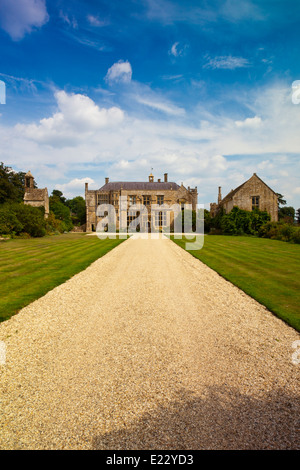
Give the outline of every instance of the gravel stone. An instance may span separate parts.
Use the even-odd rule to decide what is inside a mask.
[[[95,449],[124,450],[269,449],[300,449],[299,426],[299,379],[300,365],[293,362],[293,342],[300,339],[300,334],[272,314],[268,310],[168,239],[145,240],[136,238],[127,240],[83,271],[20,311],[17,315],[0,325],[0,340],[6,344],[6,362],[0,366],[0,449]]]

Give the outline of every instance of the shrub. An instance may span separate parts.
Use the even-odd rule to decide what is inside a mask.
[[[10,234],[13,236],[17,236],[24,232],[33,237],[41,237],[46,235],[45,224],[45,220],[41,208],[29,206],[22,203],[13,203],[11,204],[7,203],[1,206],[0,211],[1,215],[0,220],[1,225],[0,230],[1,231],[6,234]]]
[[[14,232],[16,233],[20,233],[22,231],[23,227],[22,223],[19,221],[15,213],[10,210],[8,205],[4,205],[0,207],[0,233],[1,235],[5,235],[10,234]]]
[[[295,228],[294,233],[292,235],[292,241],[297,244],[300,244],[300,228]]]
[[[64,231],[70,231],[73,227],[70,210],[58,197],[54,195],[49,198],[50,207],[50,211],[54,213],[56,219],[60,220],[63,224]]]
[[[288,224],[281,221],[277,222],[270,222],[262,226],[259,231],[259,237],[274,239],[283,241],[296,243],[299,244],[300,242],[300,228],[294,226],[288,223]]]
[[[256,210],[252,211],[248,211],[237,208],[239,207],[235,207],[227,214],[223,214],[220,221],[220,225],[222,230],[224,234],[239,235],[247,234],[249,235],[253,235],[257,234],[261,226],[270,220],[270,216],[267,212],[263,211]]]
[[[65,226],[62,221],[57,219],[54,214],[54,213],[50,211],[49,215],[45,222],[45,227],[48,234],[55,233],[63,233],[65,230]]]
[[[13,204],[11,207],[18,219],[23,225],[23,231],[29,234],[33,237],[41,237],[46,235],[45,224],[45,220],[43,215],[43,211],[36,207],[34,207],[20,203],[21,204]]]

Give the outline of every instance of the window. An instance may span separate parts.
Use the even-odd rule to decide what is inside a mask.
[[[148,206],[150,206],[150,196],[146,195],[148,196],[143,196],[143,205]]]
[[[164,203],[164,197],[162,194],[161,196],[157,196],[157,204],[159,205],[163,205]]]
[[[130,195],[129,198],[129,206],[137,204],[136,203],[136,195]]]
[[[139,223],[138,217],[138,213],[137,213],[134,211],[128,211],[127,220],[127,225],[128,227],[131,222],[133,227],[137,227]]]
[[[167,224],[167,216],[166,212],[165,212],[159,211],[161,212],[155,212],[155,226],[166,226]]]
[[[109,204],[109,195],[107,194],[98,194],[97,197],[97,205],[105,204]]]
[[[259,198],[260,200],[259,196],[253,196],[252,199],[252,210],[257,209],[259,209]]]

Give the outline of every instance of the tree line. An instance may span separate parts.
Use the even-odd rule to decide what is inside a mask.
[[[63,233],[71,230],[76,226],[84,225],[86,216],[85,201],[80,195],[71,199],[66,199],[61,191],[53,190],[49,198],[49,216],[45,220],[43,207],[34,207],[24,204],[23,200],[25,191],[25,173],[15,171],[10,167],[1,162],[0,165],[0,235],[8,236],[12,237],[16,236],[25,238],[30,237],[41,237],[48,234]],[[34,187],[37,188],[36,182],[34,180]]]

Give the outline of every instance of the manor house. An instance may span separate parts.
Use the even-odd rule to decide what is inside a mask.
[[[213,218],[221,208],[223,208],[227,214],[236,206],[241,209],[249,211],[256,209],[268,212],[270,215],[272,221],[278,221],[278,195],[258,177],[255,172],[251,178],[236,188],[232,190],[222,199],[221,188],[219,186],[218,203],[210,203],[210,212]]]
[[[173,205],[178,205],[182,207],[186,204],[191,204],[193,210],[196,210],[197,204],[197,187],[193,188],[187,188],[181,183],[180,187],[177,183],[168,181],[168,174],[165,172],[163,181],[159,178],[156,182],[151,172],[146,182],[110,182],[109,178],[105,178],[105,184],[98,190],[88,190],[88,183],[85,184],[86,216],[86,232],[95,231],[98,223],[102,218],[97,213],[97,208],[103,204],[111,204],[115,209],[116,219],[116,229],[127,227],[135,221],[139,215],[136,210],[130,210],[130,206],[135,206],[142,205],[147,209],[140,216],[140,227],[141,231],[145,231],[160,230],[172,223],[174,219],[174,211],[167,209]],[[120,206],[120,200],[127,202],[127,206],[125,211]]]

